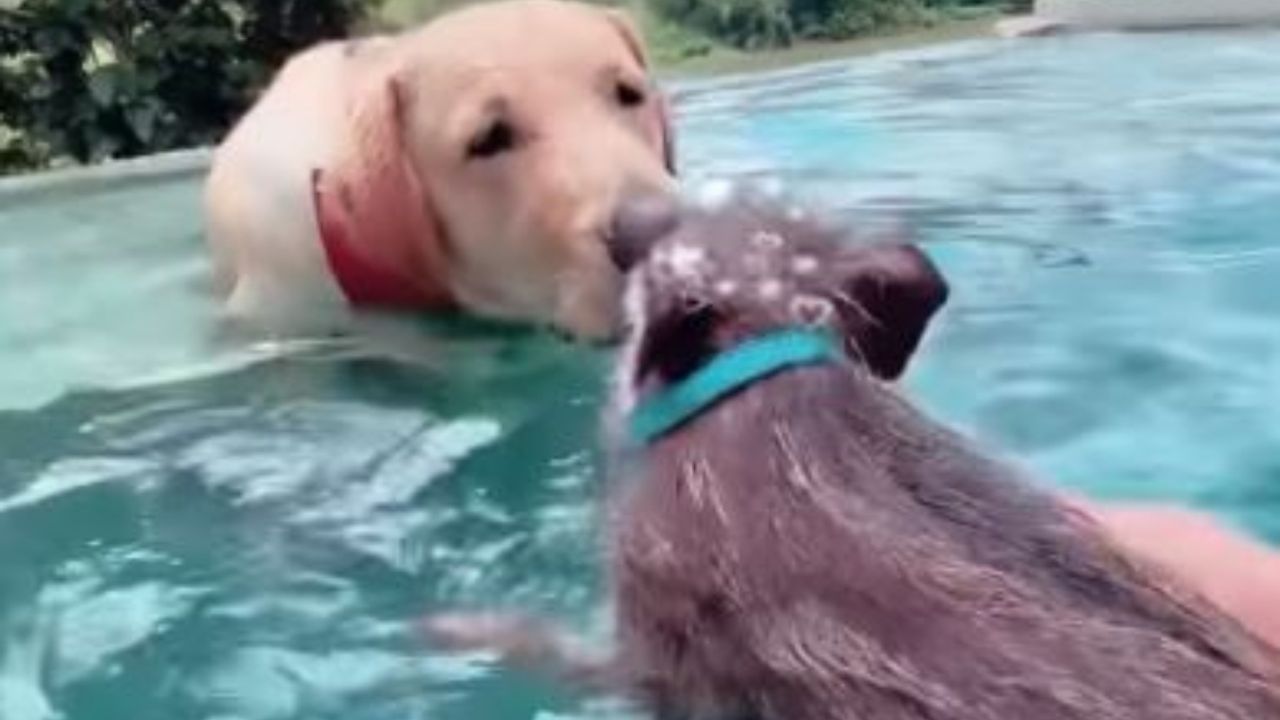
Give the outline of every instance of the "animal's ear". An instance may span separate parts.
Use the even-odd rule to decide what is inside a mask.
[[[950,289],[945,279],[923,251],[911,244],[883,244],[851,250],[840,266],[840,295],[835,303],[850,355],[862,360],[873,373],[886,380],[895,380],[903,373],[933,316],[946,303]]]
[[[607,9],[602,12],[619,34],[638,63],[647,71],[650,66],[650,62],[645,44],[631,16],[626,11],[615,9]],[[672,176],[676,176],[676,152],[671,113],[671,103],[667,94],[655,89],[655,106],[658,117],[660,139],[665,168]]]
[[[711,305],[691,304],[652,317],[641,339],[635,362],[635,382],[639,385],[653,379],[662,385],[669,385],[680,381],[707,362],[715,353],[713,334],[717,325],[717,312]]]
[[[353,304],[407,307],[439,306],[449,303],[445,250],[439,224],[431,208],[424,185],[405,144],[405,97],[399,74],[392,68],[369,68],[350,89],[341,142],[329,163],[313,172],[313,194],[320,235],[335,278]]]
[[[647,70],[649,66],[649,60],[647,50],[635,23],[630,15],[624,10],[610,8],[602,11],[607,20],[619,34],[641,67]]]

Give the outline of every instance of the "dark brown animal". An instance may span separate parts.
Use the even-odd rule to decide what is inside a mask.
[[[623,413],[745,340],[798,324],[825,328],[843,341],[846,360],[786,369],[744,388],[618,462],[619,482],[612,488],[608,551],[617,615],[617,653],[598,667],[577,661],[550,632],[511,616],[437,617],[431,626],[436,636],[464,645],[491,645],[538,667],[567,662],[578,675],[629,691],[662,718],[754,720],[1280,720],[1280,653],[1164,575],[1117,550],[1098,527],[1016,470],[919,411],[893,386],[947,295],[947,284],[924,254],[908,244],[857,244],[838,230],[791,218],[766,203],[744,201],[724,210],[692,213],[630,275],[630,339],[618,371],[615,413]]]

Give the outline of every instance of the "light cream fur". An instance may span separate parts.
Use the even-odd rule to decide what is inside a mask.
[[[414,208],[351,212],[356,229],[396,216],[424,213],[430,229],[411,241],[420,247],[389,247],[399,235],[381,227],[369,256],[401,265],[422,253],[434,259],[412,269],[428,284],[437,284],[464,310],[491,317],[551,324],[579,337],[611,337],[618,329],[621,278],[609,260],[603,239],[614,211],[628,193],[671,192],[674,182],[664,165],[664,108],[649,75],[643,47],[626,16],[594,6],[561,0],[502,0],[456,11],[402,35],[320,44],[293,57],[216,151],[206,188],[206,224],[219,289],[225,293],[228,314],[280,329],[322,330],[343,324],[351,312],[326,263],[311,202],[310,173],[319,168],[355,189],[384,186],[385,176],[366,183],[367,158],[392,149],[404,157],[420,198]],[[518,138],[514,150],[486,159],[468,158],[467,147],[496,119],[509,124]],[[641,89],[645,98],[641,106],[626,107],[616,100],[619,82]],[[356,117],[389,96],[393,118],[371,123]]]

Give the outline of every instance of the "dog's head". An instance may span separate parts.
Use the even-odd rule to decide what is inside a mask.
[[[863,241],[844,228],[824,225],[766,200],[748,197],[720,210],[691,209],[682,215],[678,227],[649,249],[646,258],[630,276],[626,294],[628,335],[621,380],[637,393],[675,383],[723,351],[765,333],[795,327],[819,327],[843,341],[847,355],[881,380],[895,380],[903,373],[935,313],[947,301],[948,284],[929,259],[916,245],[899,242]]]
[[[623,267],[612,247],[618,234],[638,232],[626,219],[634,205],[670,207],[674,183],[673,152],[666,101],[650,75],[645,50],[629,19],[615,11],[561,0],[506,0],[452,12],[400,38],[380,82],[369,83],[370,102],[357,103],[359,113],[382,112],[393,133],[388,153],[404,157],[390,171],[403,174],[403,184],[415,186],[432,262],[428,263],[460,307],[480,315],[551,324],[575,336],[600,339],[614,337],[619,327]]]

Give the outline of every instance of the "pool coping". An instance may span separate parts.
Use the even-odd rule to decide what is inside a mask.
[[[0,178],[0,210],[36,198],[64,195],[69,192],[91,193],[201,175],[208,170],[213,148],[207,147],[192,148],[104,162],[99,164],[79,166]]]

